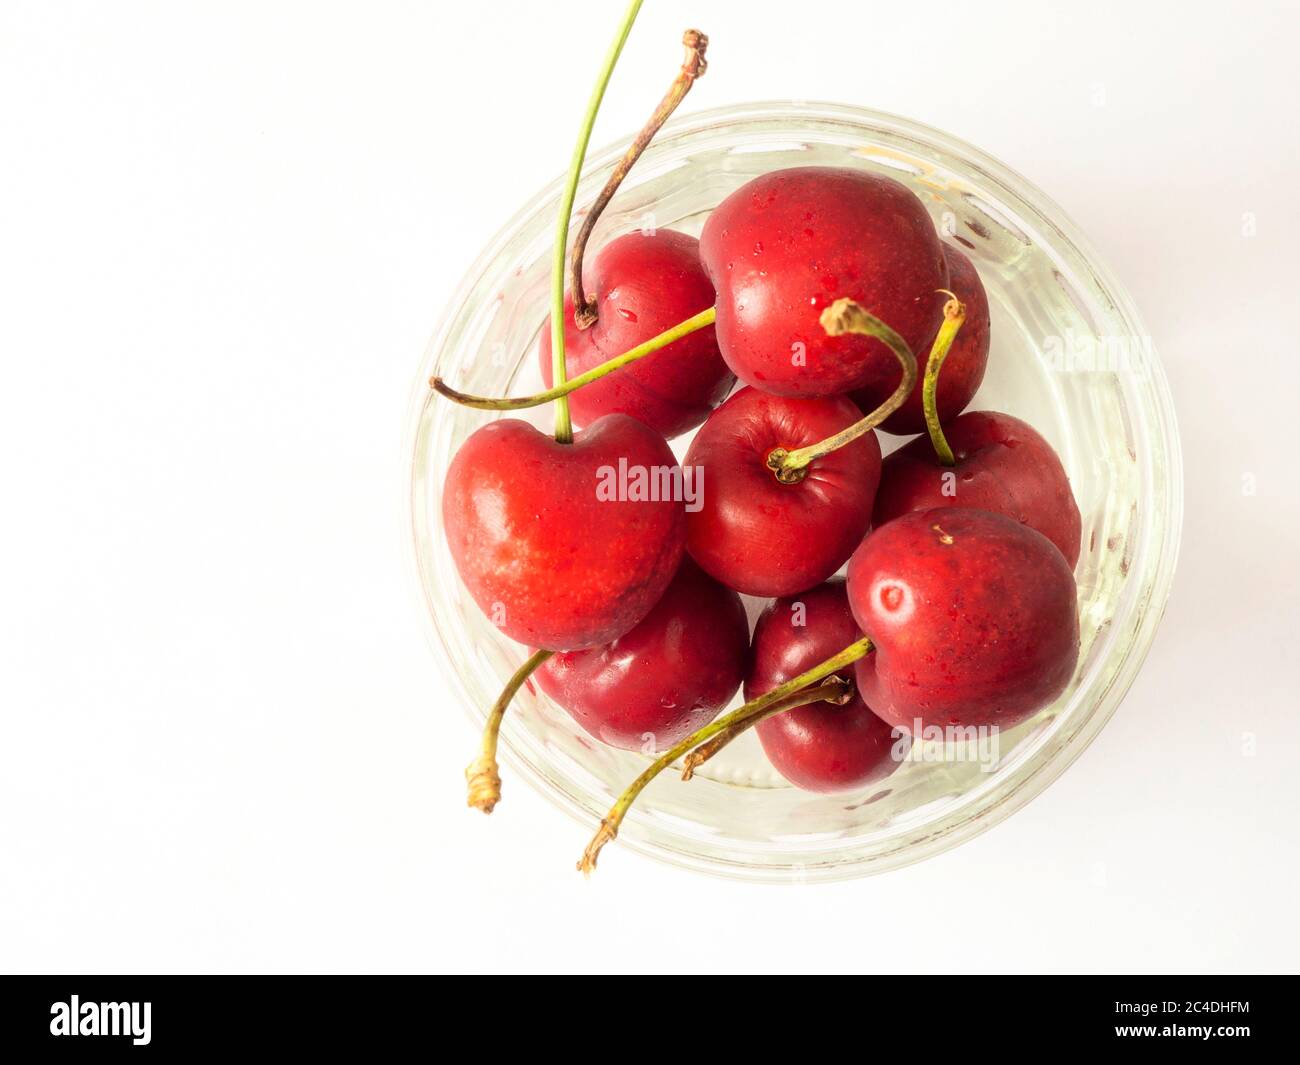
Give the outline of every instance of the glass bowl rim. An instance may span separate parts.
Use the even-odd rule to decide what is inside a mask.
[[[1145,660],[1169,597],[1180,547],[1183,510],[1182,456],[1171,391],[1154,345],[1150,350],[1148,395],[1159,429],[1150,439],[1163,450],[1163,511],[1148,518],[1144,527],[1161,533],[1154,565],[1140,577],[1131,600],[1138,619],[1118,669],[1094,699],[1091,708],[1046,758],[1040,746],[1006,774],[994,774],[998,786],[976,789],[982,796],[906,834],[892,847],[845,862],[834,856],[853,847],[853,838],[824,843],[821,863],[799,862],[801,882],[821,882],[854,878],[901,868],[957,846],[996,825],[1041,793],[1072,764],[1112,717]],[[870,108],[832,102],[778,100],[737,103],[676,116],[663,127],[642,161],[647,166],[659,150],[712,129],[746,123],[790,121],[790,134],[799,135],[798,122],[821,121],[883,130],[952,156],[1032,212],[1054,248],[1063,246],[1081,261],[1135,336],[1147,336],[1130,295],[1061,207],[1024,177],[974,145],[923,123]],[[425,593],[419,558],[420,529],[417,444],[426,406],[430,403],[429,370],[440,362],[444,347],[474,288],[509,244],[544,208],[557,204],[565,180],[562,174],[533,196],[500,228],[468,269],[445,308],[425,352],[412,391],[401,453],[408,469],[404,494],[405,548],[427,637],[446,676],[454,681],[470,718],[481,725],[485,708],[473,708]],[[695,848],[671,846],[656,830],[634,831],[631,817],[619,835],[619,844],[660,861],[712,875],[754,882],[783,883],[795,879],[790,866],[736,861]],[[500,758],[510,771],[575,820],[594,831],[601,813],[580,801],[512,743],[509,729],[502,729]],[[630,141],[629,136],[589,153],[575,204],[588,204]]]

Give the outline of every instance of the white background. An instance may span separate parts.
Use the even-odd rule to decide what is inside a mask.
[[[620,3],[4,3],[0,20],[0,967],[18,970],[1293,970],[1297,967],[1298,707],[1297,305],[1296,5],[1267,3],[1017,3],[647,2],[594,136],[600,145],[636,128],[678,62],[680,31],[695,23],[711,34],[710,69],[685,110],[763,98],[836,99],[906,114],[986,148],[1063,204],[1132,291],[1168,367],[1182,425],[1188,504],[1182,563],[1168,615],[1144,670],[1114,720],[1062,780],[993,832],[924,864],[866,882],[776,889],[699,879],[611,847],[591,883],[572,870],[586,833],[518,783],[490,820],[464,807],[462,770],[477,739],[427,649],[402,543],[402,421],[419,358],[454,284],[495,230],[565,163]]]

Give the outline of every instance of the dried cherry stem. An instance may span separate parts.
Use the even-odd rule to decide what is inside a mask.
[[[569,225],[582,167],[593,126],[611,75],[642,4],[642,0],[632,0],[625,13],[617,35],[606,56],[586,111],[559,206],[552,263],[551,314],[553,369],[553,384],[561,387],[566,382],[564,311],[565,265]],[[573,437],[569,406],[566,398],[562,396],[556,401],[555,420],[555,437],[558,442],[571,444]]]
[[[864,637],[818,665],[692,733],[658,758],[628,786],[610,809],[577,865],[578,870],[587,875],[594,871],[601,848],[616,837],[622,822],[634,801],[650,782],[680,757],[739,722],[764,713],[775,704],[793,695],[804,695],[802,689],[846,668],[872,651],[874,646],[869,638]],[[788,709],[800,702],[782,707]]]
[[[705,55],[709,39],[700,31],[688,28],[682,39],[686,54],[679,72],[650,118],[624,154],[587,214],[575,240],[570,259],[570,286],[574,296],[574,320],[578,329],[583,330],[595,323],[599,316],[596,299],[587,297],[583,289],[582,270],[585,250],[596,223],[628,173],[662,126],[689,92],[695,81],[707,71]]]
[[[710,740],[691,751],[683,762],[682,781],[689,781],[698,767],[710,759],[744,732],[766,719],[799,706],[822,701],[837,705],[844,705],[852,699],[855,689],[854,683],[842,677],[832,676],[814,688],[808,688],[770,706],[765,710],[733,724]]]
[[[958,332],[965,320],[966,306],[952,293],[944,290],[950,297],[943,309],[944,319],[932,345],[928,358],[922,384],[923,411],[928,433],[941,465],[952,467],[957,462],[944,434],[937,411],[937,385],[940,371]]]
[[[716,309],[711,307],[683,321],[622,354],[596,366],[556,387],[525,397],[484,397],[464,393],[450,387],[439,377],[430,378],[430,386],[441,395],[459,404],[482,410],[509,411],[531,408],[566,396],[574,391],[661,349],[683,337],[712,325],[716,318]]]
[[[543,662],[555,653],[549,650],[538,650],[510,678],[489,714],[482,737],[480,754],[465,770],[468,787],[468,805],[490,814],[499,800],[501,783],[496,758],[500,727],[507,708],[521,685]]]
[[[791,451],[781,448],[772,449],[767,458],[767,465],[781,483],[796,484],[805,477],[810,463],[853,441],[876,427],[901,406],[914,387],[917,376],[917,364],[913,354],[903,338],[890,327],[849,298],[840,298],[825,309],[820,316],[820,323],[828,335],[858,334],[877,338],[890,348],[902,367],[902,380],[888,399],[864,418],[841,431],[815,444]]]

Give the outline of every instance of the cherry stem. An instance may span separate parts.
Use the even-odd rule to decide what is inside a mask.
[[[692,778],[696,769],[710,759],[744,732],[762,721],[796,707],[822,701],[842,706],[852,699],[855,689],[854,683],[842,677],[832,676],[816,687],[797,692],[757,713],[733,724],[712,739],[696,748],[688,754],[683,764],[682,781],[688,781]]]
[[[524,397],[505,397],[499,398],[475,396],[451,388],[439,377],[430,378],[430,386],[441,395],[459,404],[482,410],[508,411],[526,409],[559,399],[586,385],[663,348],[683,337],[712,325],[716,317],[716,309],[710,307],[623,353],[549,390]]]
[[[940,371],[958,332],[965,321],[966,307],[953,293],[949,292],[950,297],[943,309],[944,319],[932,345],[928,358],[922,384],[923,411],[929,436],[941,464],[950,468],[956,464],[955,457],[944,435],[937,411],[937,386]]]
[[[468,787],[468,805],[490,814],[499,800],[501,784],[496,757],[500,728],[507,708],[520,687],[541,664],[555,653],[550,650],[539,650],[529,657],[511,677],[490,712],[482,735],[480,755],[465,770]]]
[[[642,0],[632,0],[627,9],[617,35],[606,56],[586,111],[559,206],[552,265],[551,310],[553,381],[555,386],[562,386],[566,379],[564,316],[565,265],[569,225],[578,184],[593,126],[611,75],[642,4]],[[555,439],[561,443],[571,443],[573,438],[571,418],[567,399],[562,396],[556,401],[555,420]]]
[[[659,130],[689,92],[696,80],[708,70],[705,55],[709,38],[699,30],[687,29],[682,40],[686,54],[679,72],[650,118],[629,147],[591,206],[576,237],[570,260],[570,284],[574,297],[574,321],[580,331],[595,323],[599,316],[596,299],[587,297],[583,289],[582,269],[585,250],[597,221],[629,172]]]
[[[781,448],[772,449],[767,458],[767,464],[780,483],[795,484],[803,479],[811,462],[842,447],[875,428],[901,406],[913,389],[917,378],[917,364],[913,353],[899,334],[851,299],[841,298],[825,309],[819,318],[822,327],[831,337],[852,334],[874,337],[890,348],[902,367],[902,379],[890,397],[867,416],[843,430],[815,444],[791,451]]]
[[[678,759],[700,744],[727,730],[736,723],[761,714],[775,704],[794,694],[803,694],[802,689],[842,670],[871,652],[874,646],[869,638],[863,637],[820,664],[697,730],[668,750],[641,773],[616,800],[587,847],[576,868],[587,876],[595,870],[600,850],[616,837],[622,822],[634,801],[650,782]]]

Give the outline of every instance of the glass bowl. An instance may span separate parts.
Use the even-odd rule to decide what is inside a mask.
[[[598,224],[592,247],[633,228],[670,227],[697,234],[708,212],[733,190],[760,173],[797,165],[848,166],[883,172],[908,185],[928,206],[943,238],[964,248],[978,268],[991,300],[993,345],[987,377],[970,409],[999,409],[1028,420],[1058,448],[1083,516],[1083,552],[1077,568],[1082,644],[1077,673],[1060,699],[974,757],[906,761],[892,776],[858,794],[818,795],[792,788],[771,770],[752,734],[731,746],[687,783],[666,772],[641,795],[604,860],[616,860],[619,845],[698,871],[751,880],[830,880],[886,871],[940,852],[996,824],[1041,791],[1075,759],[1113,714],[1145,657],[1170,592],[1181,527],[1181,458],[1168,384],[1130,299],[1057,206],[1028,182],[982,152],[950,136],[895,116],[833,104],[758,103],[713,110],[674,120],[659,134]],[[541,388],[535,344],[548,310],[549,258],[560,184],[557,180],[525,206],[480,255],[456,294],[418,372],[407,431],[411,469],[409,517],[415,566],[435,651],[475,729],[525,652],[485,620],[457,579],[440,520],[443,476],[461,441],[492,416],[436,398],[426,383],[436,373],[461,390],[482,394],[525,394]],[[525,780],[582,823],[561,861],[574,861],[618,793],[646,764],[645,757],[600,745],[537,690],[522,689],[504,720],[502,757],[505,800]],[[592,156],[576,201],[584,211],[627,145],[623,141]],[[475,730],[448,722],[449,737],[473,756]],[[551,410],[524,412],[539,426],[550,425]],[[679,457],[690,437],[673,441]],[[882,435],[886,451],[900,441]]]

